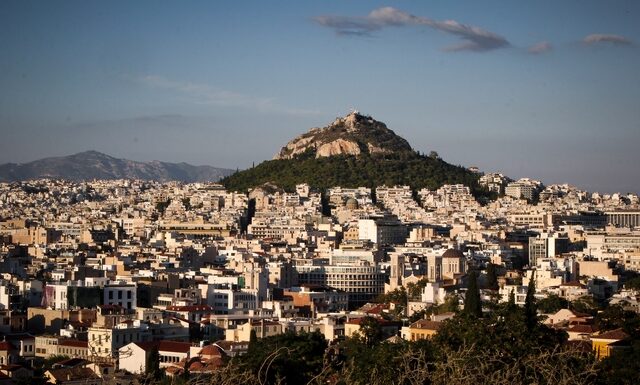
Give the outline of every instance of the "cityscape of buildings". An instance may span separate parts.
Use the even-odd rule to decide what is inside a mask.
[[[621,287],[625,276],[640,271],[640,200],[637,195],[587,193],[568,185],[546,185],[531,179],[512,181],[499,173],[480,176],[480,184],[498,197],[481,206],[465,185],[445,185],[434,191],[398,186],[347,188],[336,186],[323,195],[306,184],[297,185],[294,193],[267,184],[244,193],[228,191],[220,184],[113,180],[74,182],[47,179],[0,184],[0,334],[0,382],[33,375],[30,362],[65,356],[44,375],[53,384],[99,384],[106,380],[127,384],[137,375],[145,373],[153,350],[159,352],[160,368],[169,376],[190,373],[209,373],[218,369],[226,358],[246,354],[250,340],[286,333],[320,332],[329,343],[358,334],[362,317],[373,317],[387,336],[413,341],[433,336],[450,313],[421,316],[421,312],[450,300],[463,305],[471,271],[478,274],[482,298],[524,304],[528,286],[535,279],[535,298],[542,299],[552,295],[571,301],[589,298],[600,303],[621,303],[628,309],[640,313],[639,293]],[[545,315],[545,323],[568,333],[569,339],[588,344],[603,358],[630,336],[621,331],[599,331],[590,316],[568,309]],[[406,303],[380,302],[380,297],[407,286],[419,289],[410,291]],[[498,288],[488,288],[489,269],[495,269]]]

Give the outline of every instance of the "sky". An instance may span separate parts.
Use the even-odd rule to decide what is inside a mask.
[[[569,183],[592,192],[640,192],[640,1],[386,1],[90,1],[54,1],[5,0],[0,3],[0,162],[26,162],[49,156],[62,156],[93,149],[113,156],[141,161],[158,160],[243,169],[272,157],[287,141],[311,128],[324,126],[353,109],[383,122],[421,152],[437,151],[449,163],[478,167],[485,172],[501,172],[513,178],[530,177],[551,183]]]

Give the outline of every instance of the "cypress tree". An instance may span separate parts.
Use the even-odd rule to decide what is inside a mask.
[[[146,367],[145,373],[150,377],[154,379],[159,379],[162,372],[160,370],[160,359],[159,350],[157,346],[153,346],[146,360]]]
[[[479,288],[477,282],[477,276],[476,272],[471,272],[469,279],[469,283],[465,298],[464,305],[464,312],[469,315],[479,318],[483,317],[482,316],[482,308]]]
[[[532,275],[528,286],[524,308],[525,318],[526,324],[529,331],[531,331],[536,326],[538,321],[537,314],[537,307],[534,296],[535,292],[535,275],[532,271]]]
[[[508,307],[511,309],[515,307],[516,307],[515,298],[515,294],[514,289],[512,289],[509,294],[508,301]]]
[[[497,276],[496,267],[493,263],[489,263],[487,267],[487,284],[489,289],[494,290],[498,290],[498,283]]]

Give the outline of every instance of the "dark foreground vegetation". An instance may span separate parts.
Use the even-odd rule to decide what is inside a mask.
[[[479,317],[475,303],[469,303],[454,318],[447,320],[432,339],[410,342],[392,338],[393,342],[383,336],[376,322],[362,322],[359,336],[328,346],[323,336],[318,332],[298,335],[288,334],[252,341],[248,355],[231,359],[225,366],[213,375],[200,377],[187,377],[171,380],[174,384],[178,382],[205,384],[361,384],[365,385],[400,384],[431,384],[435,385],[456,384],[476,385],[481,384],[550,384],[554,385],[589,384],[638,384],[640,377],[640,347],[637,327],[632,331],[632,346],[608,358],[599,361],[592,352],[590,344],[568,342],[566,333],[544,326],[535,314],[535,305],[530,304],[522,309],[512,303],[489,304],[490,310]]]

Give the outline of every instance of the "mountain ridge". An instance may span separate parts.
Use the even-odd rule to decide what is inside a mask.
[[[233,170],[208,166],[195,166],[184,162],[174,163],[158,161],[142,162],[117,158],[94,150],[91,150],[65,156],[51,157],[44,158],[25,163],[7,163],[0,165],[0,181],[20,181],[44,178],[73,180],[110,179],[136,179],[166,181],[173,180],[187,182],[217,181],[233,172]]]

